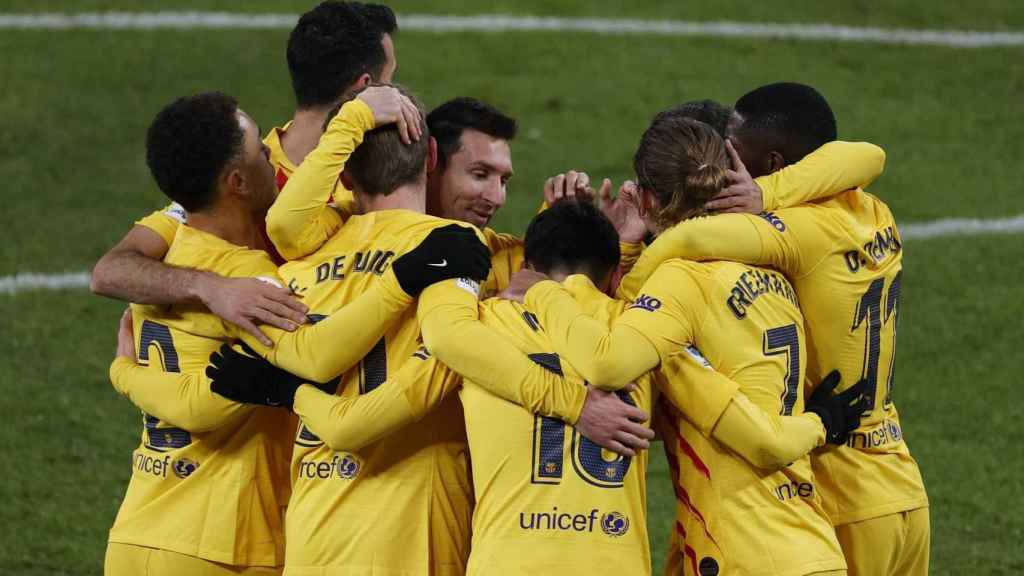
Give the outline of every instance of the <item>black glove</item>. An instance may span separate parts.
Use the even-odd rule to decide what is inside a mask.
[[[845,443],[849,434],[859,426],[861,416],[868,408],[869,399],[864,393],[868,382],[863,379],[843,392],[833,395],[833,391],[841,381],[841,376],[838,370],[832,370],[818,386],[810,397],[805,403],[805,411],[814,413],[820,417],[826,429],[826,439],[828,443],[840,445]]]
[[[469,278],[475,280],[483,280],[487,278],[491,264],[489,251],[470,228],[453,224],[434,230],[415,248],[395,260],[393,267],[397,279],[402,289],[411,296],[418,296],[424,288],[434,283],[453,278]]]
[[[237,402],[267,406],[278,406],[292,408],[296,391],[304,381],[298,377],[273,365],[243,344],[248,355],[238,352],[228,344],[223,344],[220,350],[210,354],[210,364],[206,369],[206,374],[211,380],[211,391]]]

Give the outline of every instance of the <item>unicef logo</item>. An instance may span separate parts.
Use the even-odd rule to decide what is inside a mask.
[[[604,514],[601,519],[601,528],[604,533],[613,537],[619,537],[625,534],[629,528],[629,519],[621,513],[612,511]]]
[[[178,458],[173,464],[173,473],[179,478],[184,479],[188,477],[198,469],[199,463],[186,458]]]
[[[359,462],[355,458],[347,454],[336,464],[336,472],[338,477],[342,479],[352,479],[356,477],[360,468]]]

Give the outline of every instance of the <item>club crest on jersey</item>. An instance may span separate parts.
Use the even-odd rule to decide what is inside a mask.
[[[662,306],[662,302],[657,298],[644,294],[642,294],[636,298],[634,302],[629,308],[639,308],[651,312],[655,312]]]
[[[338,463],[336,467],[336,473],[339,478],[343,479],[350,480],[356,477],[360,469],[359,461],[347,453]]]
[[[601,528],[604,533],[613,537],[620,537],[627,533],[630,524],[628,518],[621,513],[613,511],[604,514],[601,519]]]
[[[199,463],[186,458],[180,458],[175,460],[172,467],[173,472],[179,479],[185,479],[195,472],[199,467]]]

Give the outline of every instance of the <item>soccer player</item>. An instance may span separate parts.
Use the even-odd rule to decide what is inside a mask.
[[[327,114],[344,94],[360,89],[372,81],[388,82],[397,67],[392,36],[398,29],[393,12],[384,5],[328,0],[303,15],[288,38],[287,59],[296,101],[296,110],[291,122],[270,132],[264,141],[269,148],[276,182],[279,190],[308,152],[316,146]],[[305,322],[306,307],[285,289],[248,278],[225,278],[211,273],[174,267],[161,262],[186,214],[183,207],[173,204],[138,221],[122,240],[97,262],[92,274],[91,287],[94,293],[139,303],[158,304],[201,303],[220,317],[239,326],[269,346],[270,340],[256,325],[263,323],[290,331]],[[339,202],[347,197],[339,190]]]
[[[532,574],[548,568],[582,572],[600,569],[632,574],[650,573],[644,501],[646,452],[633,453],[611,460],[600,456],[600,449],[584,437],[592,422],[586,405],[575,428],[490,394],[479,382],[467,381],[460,391],[469,439],[475,500],[469,573],[494,572]],[[356,397],[332,397],[257,360],[228,351],[231,367],[218,360],[211,389],[237,401],[267,405],[266,398],[294,397],[294,411],[302,414],[305,425],[335,451],[356,451],[414,421],[442,404],[446,395],[461,384],[458,379],[444,374],[445,368],[421,348],[394,379],[370,393]],[[781,468],[823,441],[822,422],[797,416],[778,418],[763,413],[737,390],[737,385],[682,352],[667,362],[659,376],[673,382],[661,387],[680,402],[689,417],[757,467]],[[559,201],[533,219],[524,238],[528,266],[560,280],[572,273],[590,283],[593,296],[582,303],[599,318],[609,323],[624,312],[627,304],[593,292],[593,285],[606,286],[619,257],[617,234],[608,219],[590,202]],[[561,363],[537,318],[520,303],[494,298],[481,302],[481,320],[539,363],[580,383],[571,365]],[[627,397],[639,407],[649,411],[653,393],[650,378],[643,378]],[[414,370],[433,376],[427,379],[403,378],[410,362]],[[839,425],[850,411],[843,410],[828,421]],[[493,374],[503,374],[503,367],[495,364]]]
[[[862,377],[868,382],[869,412],[845,444],[812,455],[812,462],[825,510],[834,524],[852,575],[927,574],[929,549],[928,501],[920,472],[906,444],[892,394],[895,358],[895,338],[901,299],[902,241],[892,214],[884,202],[859,188],[824,186],[816,196],[835,196],[755,215],[732,214],[685,222],[663,234],[640,260],[627,284],[638,284],[666,258],[680,257],[696,260],[727,259],[774,267],[791,278],[805,313],[809,341],[808,382],[836,367],[847,377]],[[728,130],[739,156],[733,162],[748,169],[762,186],[766,207],[780,205],[779,198],[792,196],[784,184],[772,178],[836,137],[836,120],[825,98],[810,86],[782,82],[761,87],[740,98]]]
[[[536,313],[559,354],[595,386],[614,389],[656,367],[688,346],[696,347],[714,368],[739,383],[744,395],[768,414],[799,415],[805,407],[802,386],[806,356],[803,322],[795,291],[779,272],[722,261],[699,264],[672,259],[657,267],[629,309],[610,328],[586,315],[560,283],[540,281],[525,293],[525,305]],[[672,418],[674,442],[665,445],[676,465],[677,521],[667,574],[794,574],[845,573],[846,566],[832,527],[818,500],[808,458],[803,456],[781,470],[759,470],[735,454],[723,450],[719,441],[700,432],[686,418]],[[708,125],[685,118],[669,116],[659,119],[647,129],[634,158],[644,216],[653,233],[705,213],[704,204],[724,188],[728,161],[724,141]]]
[[[160,373],[201,372],[210,353],[226,341],[242,338],[261,349],[255,339],[196,305],[162,306],[133,306],[134,328],[139,342],[138,359],[152,368],[134,367],[134,360],[119,358],[112,366],[112,382],[146,412],[142,443],[133,456],[133,476],[109,537],[106,565],[107,574],[139,574],[148,570],[195,574],[257,573],[280,566],[283,560],[282,510],[288,494],[289,419],[277,413],[225,401],[201,387],[160,387]],[[216,92],[176,100],[157,115],[147,134],[147,162],[160,188],[188,211],[189,222],[178,231],[166,257],[168,263],[233,277],[277,277],[277,267],[267,252],[261,225],[266,210],[276,194],[272,169],[255,123],[229,97]],[[270,331],[276,345],[262,353],[276,363],[316,381],[327,380],[316,373],[335,374],[355,363],[335,343],[344,337],[365,338],[361,330],[353,336],[351,326],[369,314],[378,315],[389,290],[397,293],[391,298],[411,300],[430,280],[468,275],[484,277],[490,264],[486,249],[470,230],[427,241],[394,259],[392,268],[373,272],[384,277],[381,290],[368,292],[333,317],[294,333]],[[122,371],[147,371],[159,381],[152,386],[119,386]],[[439,271],[427,264],[441,257],[452,269]]]

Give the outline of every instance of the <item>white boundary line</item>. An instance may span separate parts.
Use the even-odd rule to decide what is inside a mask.
[[[901,237],[905,240],[931,239],[935,238],[961,236],[973,236],[987,234],[1011,234],[1024,233],[1024,215],[1003,219],[944,219],[932,221],[906,224],[900,227]],[[38,290],[80,289],[89,287],[89,272],[74,272],[53,274],[31,273],[20,273],[13,276],[0,277],[0,294],[15,294],[22,292]]]
[[[1024,46],[1024,31],[921,30],[842,26],[822,23],[816,24],[755,23],[727,21],[707,22],[663,20],[573,18],[497,15],[454,16],[408,14],[399,17],[400,28],[405,30],[435,32],[460,31],[487,32],[522,31],[566,31],[613,35],[648,35],[792,39],[805,40],[941,46],[963,48],[977,48],[1003,46]],[[210,28],[219,29],[267,29],[292,27],[298,17],[291,14],[253,14],[218,12],[104,12],[100,13],[0,13],[0,29],[45,30],[89,29],[125,30],[180,29]]]

